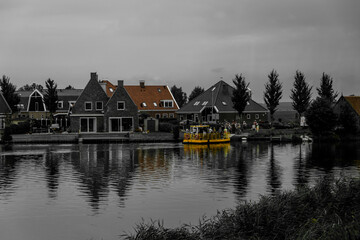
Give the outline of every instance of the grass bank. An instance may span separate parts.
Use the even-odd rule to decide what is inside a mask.
[[[360,179],[351,179],[333,180],[323,179],[317,183],[314,187],[302,186],[293,191],[285,192],[275,196],[262,196],[258,202],[241,204],[236,209],[223,211],[211,218],[202,220],[198,226],[186,225],[176,228],[165,228],[159,220],[148,224],[144,223],[138,224],[135,228],[135,233],[131,235],[122,236],[126,239],[225,239],[359,239],[360,235]]]

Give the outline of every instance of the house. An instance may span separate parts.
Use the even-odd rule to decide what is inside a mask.
[[[144,114],[150,117],[160,119],[172,118],[176,118],[176,113],[179,107],[175,99],[167,85],[145,85],[145,81],[141,80],[139,85],[130,85],[124,86],[126,90],[138,108],[140,115]]]
[[[360,96],[356,96],[352,95],[350,96],[341,96],[337,102],[334,107],[334,112],[338,115],[340,115],[341,111],[346,107],[352,111],[356,117],[356,123],[358,127],[359,130],[360,128]]]
[[[39,125],[44,127],[50,125],[50,113],[46,107],[44,100],[44,91],[41,92],[37,89],[31,91],[18,91],[17,93],[20,97],[20,102],[18,106],[19,111],[14,114],[13,118],[20,120],[32,119],[37,122],[39,122]],[[59,124],[59,127],[65,130],[70,126],[68,114],[72,107],[75,103],[77,99],[80,95],[82,91],[81,89],[57,89],[58,99],[58,104],[56,112],[54,114],[54,123]]]
[[[241,119],[234,107],[231,99],[234,88],[222,80],[217,83],[195,98],[182,107],[177,113],[179,120],[191,120],[198,123],[211,122],[222,122],[226,121],[231,122],[235,120],[243,122],[244,120],[249,125],[255,121],[259,122],[268,120],[268,111],[254,100],[250,99],[242,114]]]
[[[130,97],[123,86],[123,81],[118,82],[119,86],[113,91],[111,97],[109,97],[106,91],[98,80],[97,73],[93,72],[90,76],[90,79],[88,83],[72,108],[70,116],[71,126],[71,131],[74,132],[88,133],[101,132],[127,132],[132,131],[139,126],[138,125],[137,107]]]
[[[6,119],[11,116],[12,111],[6,100],[1,92],[0,93],[0,134],[2,134],[5,128],[6,124]]]
[[[293,109],[292,102],[279,102],[279,104],[277,107],[277,109],[274,114],[274,120],[279,122],[286,123],[299,123],[299,117],[297,111]],[[265,108],[266,108],[266,104],[262,103],[264,104],[260,104]]]

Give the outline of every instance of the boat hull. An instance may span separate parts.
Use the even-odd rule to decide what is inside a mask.
[[[228,138],[226,139],[215,139],[205,140],[207,139],[203,140],[189,139],[184,139],[183,142],[185,144],[217,144],[226,143],[230,142],[230,139]]]

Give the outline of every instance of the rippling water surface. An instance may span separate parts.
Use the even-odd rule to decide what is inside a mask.
[[[183,223],[196,223],[204,216],[214,216],[218,210],[234,207],[245,200],[257,201],[260,195],[274,194],[279,191],[292,189],[297,185],[306,183],[312,185],[322,176],[359,176],[360,156],[360,143],[329,145],[308,144],[294,145],[290,144],[276,145],[265,143],[238,143],[229,145],[199,146],[191,146],[174,143],[152,143],[146,144],[16,145],[6,148],[0,145],[0,239],[116,239],[125,232],[132,232],[136,222],[164,219],[164,226],[171,227],[178,226]]]

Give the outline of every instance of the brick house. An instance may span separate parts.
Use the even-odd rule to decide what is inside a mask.
[[[118,80],[118,85],[115,91],[111,93],[111,97],[107,103],[105,112],[106,126],[108,126],[104,129],[108,132],[125,132],[132,131],[138,128],[138,111],[137,107],[125,89],[122,80]]]
[[[145,85],[145,81],[141,80],[139,85],[126,85],[124,86],[126,90],[138,108],[140,114],[145,114],[150,117],[159,119],[162,118],[176,118],[176,113],[179,108],[178,105],[169,88],[167,85]]]
[[[268,120],[268,110],[253,100],[251,98],[240,118],[237,111],[233,108],[233,104],[231,99],[234,88],[222,80],[217,83],[195,98],[182,107],[177,113],[179,120],[191,120],[198,123],[211,122],[222,122],[226,121],[229,122],[236,121],[241,122],[245,121],[249,126],[255,121],[260,122]]]
[[[98,79],[97,73],[91,73],[91,78],[74,105],[70,114],[71,126],[70,128],[72,132],[90,133],[99,132],[125,132],[132,131],[138,126],[137,109],[135,105],[123,87],[123,82],[119,80],[120,88],[115,88],[112,95],[110,98]]]
[[[6,118],[11,116],[12,111],[6,100],[1,92],[0,93],[0,135],[2,134],[5,128],[6,124]]]

